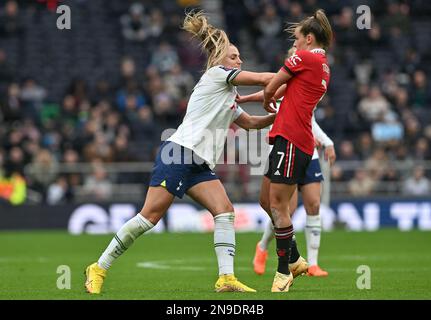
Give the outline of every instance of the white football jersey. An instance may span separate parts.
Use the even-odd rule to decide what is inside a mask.
[[[206,71],[194,88],[193,92],[188,103],[186,114],[182,123],[177,130],[168,140],[176,143],[190,149],[206,162],[212,170],[215,166],[218,159],[222,154],[230,125],[242,114],[243,110],[239,107],[235,101],[237,93],[236,87],[230,83],[241,71],[240,69],[231,69],[220,66],[214,66]]]

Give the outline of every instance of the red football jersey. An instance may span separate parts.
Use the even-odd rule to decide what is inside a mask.
[[[326,92],[330,77],[330,73],[324,49],[314,49],[310,51],[302,50],[298,51],[286,60],[284,66],[280,69],[294,76],[287,83],[283,99],[272,128],[269,134],[270,142],[272,144],[276,136],[280,135],[292,143],[303,152],[312,155],[314,150],[314,141],[311,122],[313,112],[316,106]]]

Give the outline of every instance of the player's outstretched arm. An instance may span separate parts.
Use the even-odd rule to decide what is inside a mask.
[[[268,84],[274,76],[275,75],[274,73],[266,72],[259,73],[246,71],[241,71],[232,81],[231,83],[236,86],[243,85],[257,85],[264,86],[268,85]]]
[[[253,116],[245,112],[244,112],[234,121],[237,125],[246,130],[253,129],[261,129],[269,126],[274,122],[275,118],[276,115],[274,114],[263,116]]]
[[[261,90],[260,91],[247,95],[242,96],[238,95],[236,99],[236,102],[240,104],[242,103],[253,102],[263,102],[264,100],[264,92],[265,91]],[[286,88],[286,84],[283,84],[276,92],[274,96],[276,100],[277,99],[281,98],[284,94]]]
[[[235,100],[238,104],[246,103],[251,102],[262,102],[263,100],[263,90],[256,92],[251,94],[242,96],[238,94]]]

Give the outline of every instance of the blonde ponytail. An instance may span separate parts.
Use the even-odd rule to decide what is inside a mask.
[[[212,25],[208,23],[208,19],[202,11],[192,11],[187,13],[183,23],[183,29],[199,39],[202,50],[206,52],[208,57],[206,70],[216,65],[220,64],[222,60],[227,54],[230,43],[228,38],[225,32],[212,26]]]

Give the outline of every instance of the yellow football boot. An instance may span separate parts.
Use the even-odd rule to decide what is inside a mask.
[[[239,281],[238,280],[233,274],[229,274],[231,275],[221,275],[217,281],[215,285],[215,291],[218,292],[255,292],[257,291],[245,285]]]
[[[86,278],[85,285],[86,291],[91,294],[100,294],[102,287],[104,279],[106,276],[107,271],[104,269],[98,266],[97,262],[96,262],[87,267],[85,271]]]

